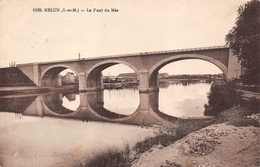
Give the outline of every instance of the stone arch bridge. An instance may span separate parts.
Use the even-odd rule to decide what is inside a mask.
[[[217,46],[213,47],[210,47],[174,50],[151,52],[147,52],[132,54],[125,54],[121,55],[90,58],[85,58],[61,61],[43,62],[24,64],[19,64],[16,66],[38,86],[61,86],[59,75],[59,73],[65,69],[69,69],[75,72],[79,80],[79,91],[103,91],[102,76],[102,70],[117,64],[123,64],[133,69],[139,79],[139,84],[140,104],[138,110],[143,111],[149,111],[151,107],[147,98],[142,98],[147,93],[159,90],[158,81],[158,71],[164,66],[172,62],[188,59],[198,59],[207,61],[217,66],[224,74],[227,79],[236,78],[241,75],[241,66],[238,62],[237,57],[232,54],[231,49],[227,46]]]

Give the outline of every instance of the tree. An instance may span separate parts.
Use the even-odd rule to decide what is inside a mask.
[[[222,112],[223,111],[228,109],[234,106],[240,105],[242,100],[241,93],[242,95],[242,93],[238,91],[238,85],[234,82],[236,81],[232,81],[230,82],[218,84],[213,84],[211,87],[210,91],[207,96],[208,98],[208,104],[205,104],[204,106],[205,108],[204,115],[207,115],[214,116]]]
[[[244,70],[244,72],[241,77],[243,83],[248,84],[260,84],[260,0],[251,0],[245,4],[240,6],[238,10],[238,17],[236,18],[235,25],[229,32],[226,36],[226,41],[229,45],[233,52],[238,58]]]

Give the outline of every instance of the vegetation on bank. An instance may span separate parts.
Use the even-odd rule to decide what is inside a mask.
[[[94,153],[94,158],[91,159],[86,161],[85,165],[81,167],[124,167],[131,166],[131,162],[129,161],[130,149],[129,145],[127,143],[124,148],[124,149],[121,150],[117,149],[109,149],[104,152],[100,152]]]
[[[204,115],[213,116],[215,116],[228,109],[235,106],[241,106],[247,108],[253,113],[250,114],[254,114],[259,113],[260,109],[260,100],[256,99],[257,98],[248,99],[244,99],[242,95],[244,94],[240,91],[241,86],[234,81],[229,81],[231,82],[215,84],[212,85],[209,93],[208,94],[208,104],[204,104],[205,110]]]
[[[225,110],[226,110],[232,107],[240,104],[242,99],[242,93],[238,91],[237,86],[238,85],[234,82],[229,82],[225,83],[213,84],[210,89],[210,91],[207,96],[208,96],[208,104],[206,104],[204,105],[205,109],[204,115],[213,116],[214,116]]]
[[[193,132],[205,127],[209,125],[213,122],[213,119],[179,119],[172,124],[168,124],[161,126],[159,131],[157,135],[153,137],[146,138],[145,140],[139,142],[134,146],[133,150],[137,155],[141,153],[143,153],[150,150],[154,145],[160,145],[164,147],[166,147],[178,140]]]

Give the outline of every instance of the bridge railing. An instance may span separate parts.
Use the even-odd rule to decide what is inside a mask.
[[[82,61],[91,60],[108,59],[114,58],[129,57],[138,56],[147,55],[160,54],[173,53],[177,53],[193,51],[208,50],[218,49],[222,49],[229,48],[229,46],[225,45],[221,45],[223,46],[216,46],[204,47],[192,48],[180,49],[170,50],[160,51],[146,52],[134,53],[126,54],[112,55],[108,56],[92,57],[76,59],[59,60],[55,61],[39,62],[37,63],[40,64],[51,64],[62,63],[71,62]],[[27,63],[25,64],[17,64],[17,66],[21,66],[30,64],[34,64],[32,63]]]

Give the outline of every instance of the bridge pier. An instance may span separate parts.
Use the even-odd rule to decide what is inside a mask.
[[[143,69],[139,71],[139,91],[140,101],[139,110],[143,112],[148,112],[149,108],[149,93],[148,95],[149,91],[149,71],[145,69]]]
[[[38,114],[38,116],[44,117],[42,116],[44,116],[43,107],[43,102],[42,97],[38,96],[38,98],[37,96],[35,100],[36,102],[36,107],[37,109],[36,110]]]
[[[145,69],[143,69],[139,71],[139,93],[148,93],[149,91],[149,71]]]
[[[103,107],[104,104],[103,91],[95,91],[91,92],[81,92],[79,93],[80,101],[80,107],[86,108],[90,105],[94,105],[96,106]]]
[[[96,101],[95,99],[96,103],[95,101],[96,105],[96,106],[101,107],[105,106],[104,105],[104,91],[102,90],[98,90],[94,93],[96,94],[96,99],[95,97]]]
[[[227,76],[225,76],[229,79],[239,78],[239,76],[240,76],[242,72],[241,70],[241,66],[239,62],[238,63],[238,59],[232,52],[230,48],[229,52],[228,61],[228,67]]]
[[[78,74],[79,86],[79,91],[83,91],[87,90],[86,77],[86,73],[85,72],[81,72]]]
[[[139,94],[140,98],[140,102],[139,109],[142,113],[147,113],[149,110],[149,93],[141,93]]]
[[[86,83],[88,90],[102,90],[103,86],[103,81],[102,72],[98,71],[99,70],[95,70],[91,72],[92,73],[87,74],[87,83]]]
[[[82,93],[82,92],[79,93],[80,101],[80,107],[87,108],[88,106],[88,102],[87,93],[85,92]]]
[[[39,64],[38,63],[34,63],[33,66],[33,81],[36,85],[37,86],[41,86],[40,77],[40,73]]]
[[[96,108],[97,107],[103,107],[104,103],[104,101],[103,90],[98,90],[100,91],[95,91],[87,92],[87,100],[89,105]]]
[[[141,110],[143,112],[148,112],[151,106],[151,105],[154,107],[152,107],[153,109],[156,105],[158,108],[158,94],[159,90],[157,80],[156,81],[157,77],[156,79],[155,77],[156,83],[151,85],[154,87],[150,87],[149,80],[149,71],[145,69],[141,69],[143,70],[139,71],[139,82],[140,80],[139,87],[139,91],[140,101],[139,110]],[[150,99],[151,92],[152,94],[157,94],[157,103],[155,99],[152,100]],[[153,104],[151,104],[151,101],[153,102]],[[157,104],[154,104],[155,101],[156,103]],[[158,76],[157,74],[156,76]]]

